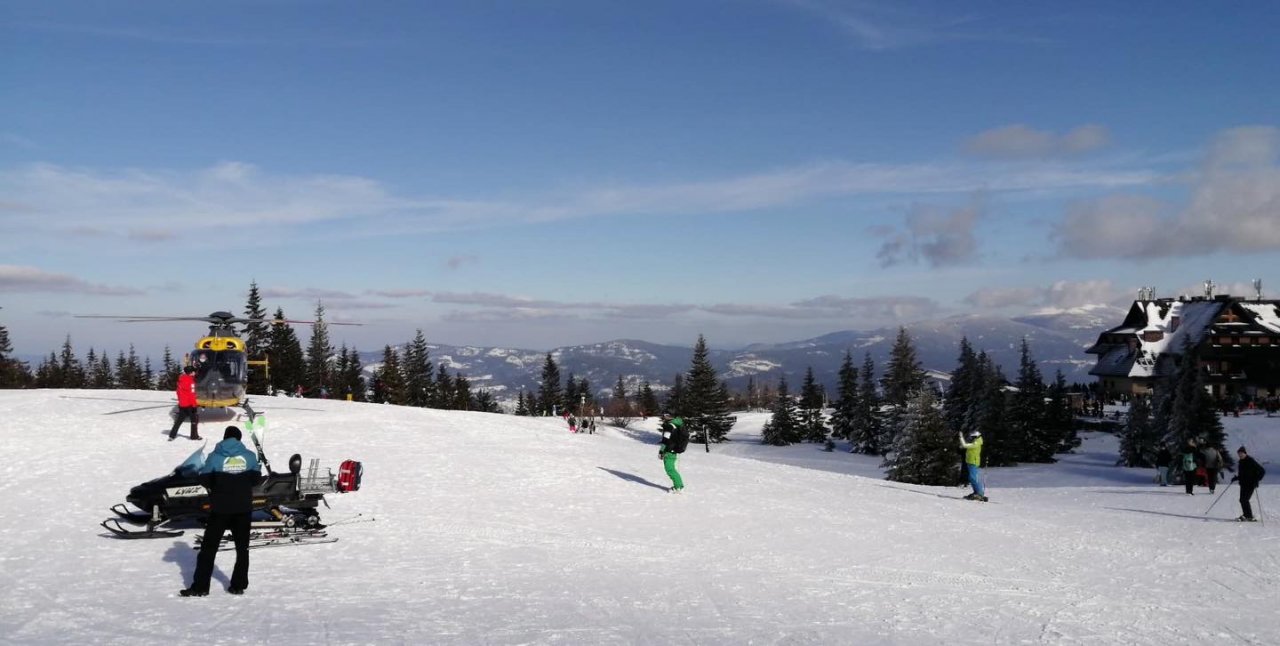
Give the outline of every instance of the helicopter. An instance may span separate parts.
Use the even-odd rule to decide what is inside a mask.
[[[315,325],[316,321],[238,317],[226,311],[216,311],[201,317],[80,315],[75,318],[111,319],[127,323],[146,322],[200,321],[210,324],[207,334],[196,340],[194,349],[183,357],[183,365],[195,367],[195,389],[199,408],[206,410],[224,410],[234,407],[242,407],[246,396],[250,366],[260,366],[269,373],[268,359],[252,360],[248,358],[246,344],[235,331],[234,325],[258,322],[270,324],[302,324]],[[357,323],[325,322],[326,325],[361,325]],[[176,415],[176,407],[170,415]]]

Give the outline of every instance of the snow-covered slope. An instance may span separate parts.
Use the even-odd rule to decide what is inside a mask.
[[[110,414],[168,400],[166,394],[136,391],[0,391],[4,522],[0,534],[0,641],[19,644],[152,643],[460,644],[1031,643],[1274,643],[1280,631],[1279,523],[1239,524],[1233,492],[1206,517],[1211,497],[1150,486],[1149,472],[1112,468],[1113,440],[1093,436],[1081,454],[1056,465],[996,471],[988,476],[993,504],[965,502],[959,489],[910,486],[835,471],[876,474],[871,460],[805,445],[778,450],[737,442],[705,453],[695,445],[680,461],[688,492],[668,495],[649,422],[592,435],[570,435],[558,420],[402,408],[335,401],[267,399],[267,451],[279,466],[295,451],[331,466],[348,457],[364,460],[364,489],[333,498],[328,522],[363,514],[374,522],[333,526],[338,543],[253,552],[250,589],[242,598],[216,591],[203,600],[176,597],[194,567],[193,537],[128,542],[104,537],[97,524],[133,485],[166,472],[190,452],[194,442],[164,440],[169,422],[162,409]],[[1277,455],[1280,418],[1226,419],[1233,441],[1250,441],[1261,460]],[[1263,509],[1280,509],[1280,488],[1263,486]],[[736,436],[747,440],[762,418],[746,413]],[[233,555],[222,553],[214,580],[224,585]],[[777,463],[808,460],[825,471]],[[222,424],[207,424],[203,434],[219,437]]]

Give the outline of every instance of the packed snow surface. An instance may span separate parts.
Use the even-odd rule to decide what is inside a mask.
[[[302,644],[1154,644],[1277,644],[1280,638],[1280,522],[1240,523],[1234,486],[1207,515],[1213,497],[1153,486],[1150,470],[1114,468],[1115,438],[1090,433],[1080,451],[1057,463],[988,471],[989,504],[961,500],[964,489],[905,485],[882,480],[875,459],[803,445],[775,449],[755,444],[765,414],[742,413],[729,444],[691,447],[679,460],[687,492],[668,494],[651,421],[572,436],[562,420],[265,397],[267,455],[279,469],[295,451],[335,468],[345,457],[363,460],[366,475],[360,492],[331,496],[325,521],[368,520],[332,526],[337,543],[253,551],[250,588],[243,597],[224,593],[234,554],[220,553],[209,598],[179,598],[194,568],[193,531],[177,539],[113,540],[97,524],[133,485],[167,473],[199,445],[183,437],[168,443],[164,392],[0,390],[0,433],[7,460],[0,469],[6,521],[0,529],[0,642],[23,644],[297,643]],[[1280,509],[1280,468],[1268,463],[1280,452],[1280,419],[1256,415],[1225,419],[1232,447],[1245,442],[1271,472],[1261,491],[1262,512]],[[206,423],[201,434],[218,439],[225,423]]]

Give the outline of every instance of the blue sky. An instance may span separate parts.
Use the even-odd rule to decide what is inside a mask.
[[[306,319],[322,301],[329,319],[365,323],[335,330],[336,339],[369,351],[406,340],[420,327],[431,341],[536,348],[627,338],[690,345],[700,332],[715,346],[788,340],[973,312],[1007,315],[1094,303],[1126,303],[1145,284],[1166,295],[1197,290],[1205,278],[1239,294],[1257,277],[1272,298],[1280,287],[1280,93],[1273,73],[1280,56],[1280,5],[1187,3],[859,2],[838,0],[558,0],[518,2],[146,1],[123,3],[0,1],[0,318],[19,353],[44,354],[70,334],[77,348],[183,349],[201,329],[193,325],[132,326],[71,319],[70,314],[202,315],[215,310],[242,311],[250,281],[257,281],[269,309]]]

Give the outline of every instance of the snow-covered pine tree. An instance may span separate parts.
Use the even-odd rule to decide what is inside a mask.
[[[352,401],[365,401],[366,384],[363,374],[363,368],[357,349],[353,347],[348,350],[344,342],[339,354],[339,363],[335,373],[336,389],[335,396],[344,399],[350,394]]]
[[[529,416],[529,409],[523,388],[519,391],[516,407],[514,413],[517,416]]]
[[[547,415],[563,413],[564,408],[562,398],[561,375],[558,367],[551,353],[547,353],[541,375],[541,381],[534,411],[534,415]]]
[[[150,390],[155,390],[155,376],[152,367],[151,361],[149,356],[144,357],[142,374],[145,385],[145,389]]]
[[[305,361],[300,342],[294,330],[287,322],[282,308],[277,308],[270,331],[270,341],[268,351],[271,370],[270,375],[271,384],[276,390],[292,394],[298,385],[304,384],[305,374]]]
[[[880,411],[881,403],[876,387],[875,368],[871,355],[867,352],[861,367],[859,387],[853,427],[853,437],[850,444],[850,452],[872,455],[883,455],[887,446],[884,442],[883,422]]]
[[[847,349],[838,372],[837,400],[831,405],[833,409],[830,421],[833,436],[850,441],[853,437],[857,416],[858,398],[858,374],[853,362],[850,350]]]
[[[957,468],[955,447],[958,439],[948,429],[931,388],[920,388],[915,394],[905,411],[903,428],[883,464],[887,471],[887,479],[906,483],[941,486],[953,485]]]
[[[905,421],[906,408],[916,394],[925,384],[925,374],[918,359],[911,338],[904,327],[900,327],[881,381],[884,404],[888,405],[887,417],[882,428],[881,446],[892,446]]]
[[[406,391],[405,395],[410,406],[427,407],[435,402],[434,389],[434,369],[429,357],[429,347],[422,331],[419,327],[416,331],[414,338],[406,345],[401,367]]]
[[[704,442],[708,439],[713,442],[721,442],[736,421],[729,414],[729,400],[727,390],[720,382],[709,358],[709,348],[703,335],[699,335],[694,349],[690,368],[684,380],[683,402],[679,409],[689,427],[692,442]]]
[[[785,375],[781,375],[775,400],[771,410],[772,414],[770,420],[762,427],[762,443],[775,446],[784,446],[799,441],[800,432],[798,425],[796,404],[789,395]]]
[[[449,409],[454,410],[473,410],[473,401],[469,379],[460,371],[456,371],[452,380],[452,402]]]
[[[800,431],[803,441],[818,443],[824,442],[827,438],[828,431],[822,410],[824,405],[824,394],[821,387],[816,381],[811,365],[807,370],[802,386],[799,407],[799,417]]]
[[[1160,433],[1151,423],[1151,409],[1148,398],[1142,395],[1135,395],[1130,402],[1128,420],[1120,440],[1120,457],[1118,464],[1128,467],[1150,467],[1154,465],[1154,458],[1160,447],[1161,442]]]
[[[305,366],[305,387],[315,391],[318,397],[321,388],[330,389],[333,385],[332,373],[330,361],[335,352],[331,343],[326,322],[324,320],[325,310],[321,302],[317,302]]]
[[[502,413],[501,409],[493,395],[489,389],[483,389],[475,393],[473,400],[473,409],[479,412],[496,413]]]
[[[436,373],[433,388],[435,398],[430,407],[446,410],[450,410],[454,408],[454,385],[452,377],[448,374],[448,369],[443,361],[436,365]]]
[[[1059,443],[1058,438],[1045,422],[1045,387],[1042,375],[1033,357],[1028,340],[1024,337],[1021,342],[1020,353],[1019,375],[1016,384],[1017,391],[1012,398],[1008,417],[1009,445],[1016,461],[1044,463],[1056,461],[1053,457]]]
[[[247,358],[251,361],[263,360],[270,343],[269,323],[263,320],[267,315],[262,305],[259,289],[255,281],[252,280],[243,316],[250,321],[244,324],[242,338],[245,344]],[[248,372],[247,394],[266,395],[268,387],[268,373],[271,366],[264,367],[249,365]],[[167,373],[162,379],[167,378]]]

